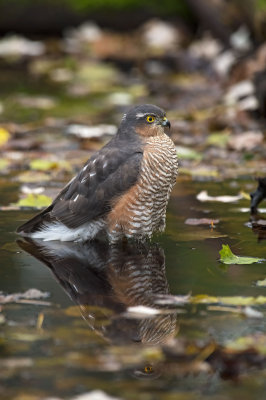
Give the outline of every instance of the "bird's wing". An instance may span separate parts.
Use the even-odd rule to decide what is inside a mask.
[[[132,151],[122,150],[116,147],[106,147],[97,153],[89,160],[78,174],[59,194],[50,206],[18,229],[17,233],[29,233],[39,229],[44,222],[61,222],[70,228],[76,228],[85,223],[96,219],[104,215],[110,211],[112,201],[125,192],[136,183],[139,173],[143,155],[141,150]]]

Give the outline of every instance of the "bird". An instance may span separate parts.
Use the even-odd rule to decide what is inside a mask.
[[[134,239],[141,241],[151,238],[153,232],[163,232],[165,228],[166,210],[167,204],[178,173],[178,160],[175,146],[170,137],[166,134],[165,129],[171,127],[164,110],[152,104],[143,104],[131,108],[122,118],[121,123],[114,137],[103,147],[98,152],[94,153],[77,174],[62,190],[54,200],[52,204],[17,229],[17,233],[25,237],[47,241],[78,241],[85,242],[93,239],[103,234],[109,242],[114,243],[121,240]]]

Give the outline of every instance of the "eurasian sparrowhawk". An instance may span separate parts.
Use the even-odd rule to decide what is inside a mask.
[[[164,127],[171,127],[165,116],[165,112],[157,106],[146,104],[132,108],[128,113],[124,115],[117,133],[107,145],[93,155],[75,177],[64,188],[49,207],[18,228],[17,232],[22,235],[47,241],[55,240],[68,241],[84,241],[92,239],[103,232],[107,234],[110,241],[114,242],[123,237],[141,239],[150,238],[153,232],[164,230],[165,226],[166,208],[171,191],[176,181],[178,166],[176,151],[174,144],[164,131]]]

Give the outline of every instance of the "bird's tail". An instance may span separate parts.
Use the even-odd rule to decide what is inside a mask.
[[[17,233],[23,236],[31,236],[31,233],[35,232],[41,229],[42,226],[44,222],[48,222],[51,220],[49,211],[52,209],[52,205],[47,208],[36,215],[25,223],[20,226],[16,229],[16,233]]]

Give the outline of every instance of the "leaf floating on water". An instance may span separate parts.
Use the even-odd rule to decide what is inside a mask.
[[[17,176],[16,180],[19,182],[26,183],[39,183],[41,182],[50,180],[51,178],[49,175],[43,172],[29,171],[25,171]]]
[[[261,287],[266,287],[266,278],[262,280],[258,280],[256,283],[256,286]]]
[[[257,334],[252,336],[240,337],[235,340],[227,342],[226,347],[226,349],[230,350],[241,351],[249,350],[250,348],[255,349],[261,354],[262,354],[266,355],[266,335],[261,334]]]
[[[22,199],[21,199],[16,203],[12,204],[12,206],[23,207],[35,208],[40,209],[48,206],[51,204],[52,200],[51,198],[45,195],[39,194],[33,194],[31,193],[26,197]]]
[[[266,303],[266,296],[260,296],[256,297],[248,296],[250,297],[240,296],[224,296],[220,297],[204,295],[198,295],[191,297],[190,303],[200,304],[223,304],[235,306],[244,306],[261,305],[265,305]]]
[[[182,174],[189,175],[194,177],[213,178],[217,178],[219,175],[218,171],[215,169],[213,169],[206,167],[190,168],[192,169],[180,167],[182,168],[179,168],[179,173]]]
[[[219,260],[225,264],[250,264],[262,261],[264,260],[254,257],[247,257],[237,256],[233,254],[229,246],[230,245],[222,245],[222,248],[219,252],[221,258]]]
[[[185,224],[190,225],[194,225],[192,226],[199,225],[211,225],[213,227],[214,225],[219,223],[220,221],[217,219],[199,218],[189,218],[185,220]]]
[[[208,192],[206,191],[201,191],[196,197],[199,201],[203,202],[210,201],[214,201],[226,203],[235,202],[239,200],[244,198],[243,194],[240,193],[239,195],[233,196],[226,195],[222,196],[209,196]]]
[[[21,299],[33,300],[34,299],[47,298],[50,294],[47,292],[41,292],[40,290],[32,288],[23,293],[17,293],[6,295],[4,295],[1,291],[0,294],[0,303],[5,304],[5,303],[16,302],[20,300]]]
[[[0,128],[0,147],[4,145],[9,140],[10,136],[9,132],[5,129],[1,127]]]
[[[63,169],[68,170],[68,171],[72,169],[70,163],[69,163],[66,161],[55,161],[43,159],[35,159],[30,162],[30,168],[33,170],[45,171],[49,171],[55,169]]]

